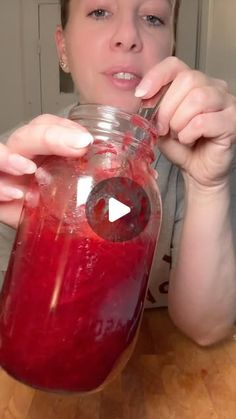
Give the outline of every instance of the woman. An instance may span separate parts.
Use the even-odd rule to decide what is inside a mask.
[[[200,72],[191,70],[187,65],[171,55],[174,48],[174,24],[179,2],[172,0],[71,0],[61,0],[62,26],[57,28],[56,41],[59,59],[63,70],[71,73],[82,102],[91,102],[112,105],[129,112],[136,112],[141,98],[147,99],[156,94],[163,85],[171,84],[163,100],[158,114],[159,148],[161,152],[156,163],[161,185],[164,209],[164,217],[159,247],[150,281],[149,305],[163,305],[158,289],[158,281],[165,284],[168,280],[169,268],[168,262],[172,256],[168,297],[169,312],[174,322],[183,332],[201,345],[208,345],[225,337],[234,323],[236,315],[236,269],[234,235],[232,210],[236,211],[232,183],[235,179],[233,168],[236,137],[236,99],[229,93],[225,82],[210,78]],[[6,146],[0,145],[0,167],[2,174],[0,189],[0,220],[12,226],[17,224],[23,195],[27,188],[25,174],[33,173],[37,167],[32,160],[35,156],[53,154],[68,156],[81,156],[86,152],[92,140],[91,135],[83,128],[66,119],[51,115],[42,115],[14,132],[9,138]],[[182,197],[184,182],[184,202]]]

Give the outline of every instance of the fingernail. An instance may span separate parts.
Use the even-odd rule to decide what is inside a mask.
[[[14,153],[9,155],[8,159],[12,169],[13,169],[23,174],[31,174],[35,172],[37,168],[36,164],[34,162],[27,159],[20,155]]]
[[[169,127],[158,122],[157,125],[157,131],[158,135],[163,136],[167,135],[169,131]]]
[[[5,195],[5,197],[15,199],[19,199],[23,198],[24,194],[22,190],[13,187],[7,186],[1,186],[1,193]]]
[[[155,180],[159,179],[158,178],[158,172],[156,171],[155,170],[154,175]]]
[[[157,125],[157,133],[161,135],[164,131],[164,128],[162,124],[158,122]]]
[[[135,94],[136,97],[142,97],[146,95],[148,93],[152,83],[151,82],[150,80],[143,80],[145,81],[141,81],[139,85],[136,87]]]
[[[92,135],[90,133],[86,132],[81,132],[80,134],[76,134],[74,133],[69,136],[71,137],[66,138],[65,143],[65,145],[71,148],[78,149],[84,148],[93,143],[94,140]]]

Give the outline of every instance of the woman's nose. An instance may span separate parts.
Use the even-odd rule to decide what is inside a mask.
[[[111,48],[114,50],[118,50],[138,52],[142,49],[142,42],[139,31],[138,25],[130,19],[129,22],[125,22],[120,19],[113,28],[114,32],[111,38]]]

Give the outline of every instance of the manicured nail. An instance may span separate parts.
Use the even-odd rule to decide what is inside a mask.
[[[71,148],[78,149],[80,149],[88,146],[93,143],[94,140],[92,135],[90,133],[86,132],[82,132],[79,134],[71,133],[70,137],[67,137],[65,141],[65,145]]]
[[[23,198],[24,194],[22,190],[9,186],[1,186],[1,193],[5,195],[5,197],[15,199],[19,199]]]
[[[141,81],[140,84],[136,87],[135,94],[136,97],[142,97],[146,95],[149,91],[150,88],[152,84],[151,80],[143,80],[145,81]]]
[[[20,155],[16,154],[12,153],[14,154],[10,154],[8,158],[10,165],[12,169],[23,174],[31,174],[35,172],[37,168],[36,164],[32,161],[27,159],[24,157]]]

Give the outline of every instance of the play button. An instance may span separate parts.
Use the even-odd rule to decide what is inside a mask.
[[[88,222],[90,226],[96,234],[106,240],[113,241],[117,241],[121,242],[131,240],[142,232],[147,225],[149,220],[151,211],[150,202],[147,194],[143,188],[137,183],[130,179],[125,177],[117,177],[104,180],[98,183],[92,190],[88,197],[86,204],[86,214]]]
[[[108,218],[110,222],[114,222],[121,218],[127,214],[131,212],[131,208],[119,201],[114,198],[110,198],[109,201],[108,214],[109,214]]]

